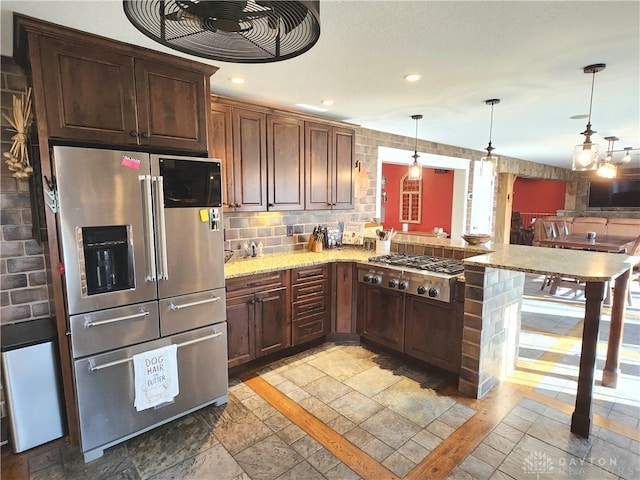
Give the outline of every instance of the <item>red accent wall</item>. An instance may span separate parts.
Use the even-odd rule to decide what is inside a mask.
[[[432,231],[434,227],[441,227],[446,232],[451,233],[451,223],[454,171],[450,170],[445,173],[435,173],[434,168],[422,168],[422,224],[409,224],[409,231]],[[386,178],[386,186],[384,190],[387,195],[387,201],[382,200],[382,206],[385,210],[385,219],[383,223],[385,229],[393,228],[400,231],[402,226],[399,220],[400,180],[408,172],[408,165],[382,163],[382,173]]]
[[[524,178],[518,177],[514,183],[512,211],[556,214],[556,211],[564,209],[565,205],[565,198],[566,182],[548,180]]]

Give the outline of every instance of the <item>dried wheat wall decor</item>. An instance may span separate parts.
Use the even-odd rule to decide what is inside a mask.
[[[3,154],[6,160],[9,170],[13,172],[13,176],[20,179],[26,179],[33,173],[33,169],[30,165],[27,146],[28,140],[28,131],[32,123],[31,96],[31,88],[28,88],[25,93],[19,96],[13,95],[13,118],[3,112],[3,117],[7,120],[16,134],[11,137],[13,143],[9,151]]]

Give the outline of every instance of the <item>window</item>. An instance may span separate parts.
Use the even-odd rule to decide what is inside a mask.
[[[408,174],[403,176],[400,182],[400,223],[421,223],[422,188],[422,181],[409,179]]]

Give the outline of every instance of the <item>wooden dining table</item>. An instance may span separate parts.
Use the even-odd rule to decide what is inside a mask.
[[[585,234],[569,234],[569,235],[550,238],[540,240],[540,244],[543,246],[602,252],[615,253],[629,252],[636,240],[637,236],[598,235],[593,239],[589,240]]]

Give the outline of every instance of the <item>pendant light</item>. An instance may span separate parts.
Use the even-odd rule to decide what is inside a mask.
[[[606,69],[606,64],[595,64],[584,67],[583,72],[592,74],[592,81],[588,120],[585,131],[580,133],[586,137],[584,141],[581,145],[576,145],[574,149],[573,162],[572,170],[579,171],[595,170],[598,166],[598,144],[591,142],[591,137],[596,131],[591,130],[591,121],[593,94],[595,78],[595,74]]]
[[[599,164],[597,168],[597,175],[604,178],[615,178],[617,174],[617,166],[613,164],[613,148],[615,141],[619,140],[619,138],[614,136],[608,136],[604,139],[608,141],[607,153],[606,156]]]
[[[491,105],[491,111],[490,126],[489,139],[488,146],[484,149],[487,151],[487,155],[481,158],[480,169],[480,174],[484,176],[485,175],[493,175],[495,168],[496,157],[491,154],[494,149],[492,145],[492,136],[493,114],[493,106],[500,103],[500,99],[490,99],[485,101],[486,105]]]
[[[416,126],[415,147],[414,154],[412,157],[414,160],[412,164],[410,164],[408,176],[409,180],[422,180],[422,167],[418,161],[419,155],[417,154],[418,134],[418,120],[422,119],[424,115],[418,114],[410,116],[412,119],[416,121]]]

